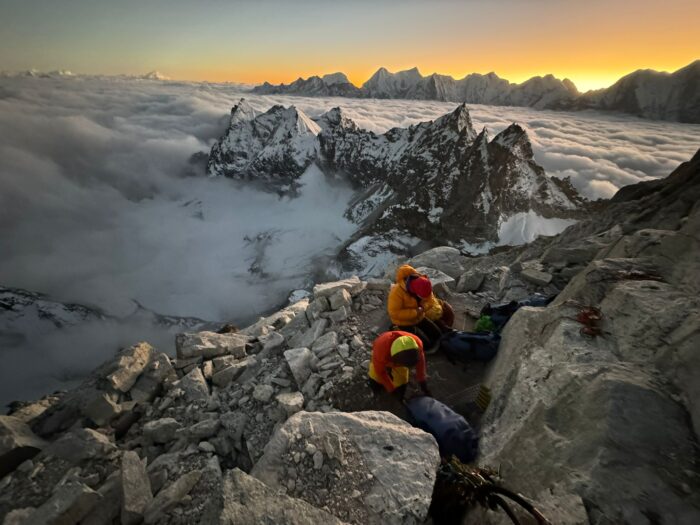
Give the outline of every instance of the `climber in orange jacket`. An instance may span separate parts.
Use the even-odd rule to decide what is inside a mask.
[[[454,319],[452,309],[448,303],[439,299],[433,294],[431,281],[426,275],[420,274],[410,265],[405,264],[398,268],[395,282],[390,291],[388,301],[388,311],[391,321],[398,329],[414,333],[420,336],[428,349],[438,341],[442,333],[450,329]]]
[[[409,369],[415,367],[416,378],[422,390],[426,395],[430,395],[426,380],[426,366],[422,343],[419,337],[411,333],[400,331],[390,331],[382,334],[374,341],[369,369],[370,383],[374,390],[379,390],[382,386],[387,392],[395,394],[399,399],[403,399],[408,382],[410,373]]]

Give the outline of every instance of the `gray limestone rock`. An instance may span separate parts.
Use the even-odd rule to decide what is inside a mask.
[[[121,521],[122,525],[136,525],[141,523],[146,509],[153,499],[149,477],[146,472],[146,468],[136,452],[132,451],[127,451],[122,455],[121,466],[121,488],[122,492],[121,517]]]
[[[541,286],[545,286],[549,284],[552,280],[552,274],[545,272],[532,268],[523,268],[519,275],[524,279],[536,285]]]
[[[139,376],[144,370],[153,357],[155,352],[152,346],[147,343],[142,342],[120,352],[116,363],[117,369],[107,376],[107,380],[114,389],[125,393],[129,391],[135,384]]]
[[[461,275],[455,290],[461,293],[478,291],[481,287],[485,278],[485,274],[479,270],[471,269]]]
[[[480,464],[499,465],[510,487],[535,499],[543,508],[568,509],[568,514],[559,517],[559,523],[574,525],[583,514],[592,522],[638,523],[647,521],[648,515],[671,516],[681,524],[700,521],[700,480],[687,469],[696,437],[683,402],[681,382],[669,389],[669,384],[677,380],[676,366],[699,373],[700,360],[687,360],[682,344],[673,343],[668,334],[683,324],[677,312],[689,310],[698,300],[661,282],[612,278],[622,268],[630,269],[631,262],[600,264],[592,262],[588,281],[572,282],[562,295],[588,301],[594,297],[604,316],[605,337],[591,338],[581,335],[575,318],[577,305],[558,300],[547,308],[520,308],[505,327],[498,354],[485,382],[492,390],[492,400],[482,422]],[[678,491],[684,485],[690,492]]]
[[[329,297],[331,296],[340,290],[346,290],[353,296],[359,293],[363,288],[363,284],[357,276],[353,276],[353,277],[339,281],[318,284],[314,286],[313,291],[314,298],[325,297]]]
[[[224,387],[239,378],[248,367],[250,363],[256,361],[252,357],[232,364],[214,373],[212,380],[213,384],[220,387]]]
[[[82,428],[68,432],[49,445],[45,450],[46,454],[58,457],[74,464],[79,463],[85,459],[105,457],[110,455],[118,450],[116,446],[111,442],[107,436],[94,430],[86,428]]]
[[[263,351],[267,354],[271,353],[283,347],[285,340],[284,336],[278,332],[272,332],[266,336],[263,341]]]
[[[196,367],[179,381],[174,384],[174,386],[182,390],[184,393],[186,399],[191,402],[207,402],[209,399],[209,389],[205,379],[199,367]]]
[[[289,339],[289,343],[290,347],[306,347],[310,348],[313,343],[325,332],[329,322],[327,319],[321,318],[314,321],[309,329],[302,333],[300,333]]]
[[[257,525],[263,523],[293,525],[309,525],[314,524],[339,525],[343,523],[330,513],[315,507],[300,499],[292,498],[279,493],[253,477],[246,474],[237,468],[227,472],[224,482],[223,496],[224,502],[222,511],[218,521],[222,525]]]
[[[319,357],[330,349],[336,349],[339,343],[337,332],[331,331],[326,333],[320,337],[315,341],[311,347],[311,350]]]
[[[179,422],[173,418],[167,417],[147,422],[143,427],[143,435],[155,443],[167,443],[175,439],[177,431],[182,427]]]
[[[253,399],[262,403],[267,403],[271,399],[274,394],[274,388],[270,385],[260,384],[255,387],[252,394]]]
[[[342,307],[350,307],[352,304],[352,298],[349,292],[345,289],[340,289],[331,295],[328,300],[329,300],[330,310],[336,310]]]
[[[306,316],[309,322],[312,323],[320,317],[322,313],[328,311],[330,307],[329,301],[327,297],[319,297],[311,302],[308,307],[306,311]]]
[[[59,486],[50,498],[28,516],[24,523],[35,525],[73,525],[80,522],[101,500],[100,494],[82,483],[70,482]]]
[[[303,408],[304,400],[304,395],[300,392],[293,392],[291,393],[281,393],[276,396],[277,401],[284,410],[288,417],[299,411]]]
[[[164,488],[158,493],[145,510],[144,523],[149,524],[155,523],[164,518],[164,514],[181,502],[184,497],[188,494],[197,483],[202,475],[202,471],[191,471],[181,476],[175,481]]]
[[[421,267],[426,267],[433,268],[449,276],[454,279],[458,279],[465,271],[464,264],[465,257],[461,255],[458,249],[445,246],[441,246],[426,251],[410,259],[407,263],[416,268]]]
[[[427,275],[430,279],[434,290],[441,291],[447,291],[447,289],[454,289],[457,285],[457,281],[452,277],[437,269],[425,266],[417,267],[416,272]]]
[[[219,418],[212,418],[210,419],[206,419],[190,426],[188,430],[189,435],[194,439],[200,440],[208,438],[215,435],[218,431],[221,425]]]
[[[35,435],[31,430],[28,425],[12,416],[0,415],[0,478],[11,472],[24,461],[33,457],[46,447],[47,443]]]
[[[265,447],[263,455],[250,473],[273,489],[285,489],[290,468],[297,468],[289,451],[313,445],[315,449],[313,462],[317,468],[305,469],[298,472],[296,483],[305,486],[311,486],[315,477],[324,476],[325,463],[333,464],[339,473],[330,492],[312,494],[301,491],[301,497],[308,500],[315,497],[319,506],[327,506],[337,512],[351,515],[355,510],[366,514],[366,523],[376,524],[385,523],[389,524],[422,523],[427,518],[439,457],[437,444],[432,436],[412,426],[390,413],[370,411],[350,413],[331,412],[324,414],[320,413],[300,412],[289,418],[277,431]],[[361,491],[359,498],[347,498],[353,489]]]
[[[94,399],[83,408],[82,413],[93,421],[98,426],[105,426],[121,413],[121,406],[116,401],[116,396],[102,392],[96,392]]]
[[[178,359],[201,356],[206,359],[211,359],[218,356],[225,355],[232,355],[238,358],[242,358],[246,356],[245,348],[250,338],[246,335],[239,333],[218,334],[213,332],[199,332],[195,333],[181,333],[176,336],[176,349]]]
[[[313,354],[309,348],[294,348],[284,352],[284,356],[294,378],[298,388],[302,388],[305,383],[312,372],[311,367],[311,361]]]
[[[327,317],[332,323],[337,324],[341,323],[349,318],[350,312],[349,307],[343,306],[336,310],[328,313]]]
[[[387,292],[391,289],[392,281],[388,279],[374,278],[368,278],[366,288],[368,290],[375,290]]]

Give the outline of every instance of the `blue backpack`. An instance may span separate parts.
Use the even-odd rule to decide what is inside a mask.
[[[486,362],[491,360],[497,353],[501,338],[499,334],[495,332],[481,332],[475,333],[460,331],[452,331],[443,335],[440,340],[440,348],[451,362],[460,361],[460,362],[477,361],[481,361]]]
[[[423,396],[410,399],[406,403],[408,414],[408,420],[412,425],[433,435],[439,446],[440,455],[444,458],[448,458],[454,455],[463,463],[469,463],[476,459],[478,452],[478,435],[465,418],[455,412],[444,404],[429,396]]]

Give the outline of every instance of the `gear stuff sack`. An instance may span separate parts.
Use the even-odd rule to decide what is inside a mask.
[[[466,420],[447,406],[433,398],[428,396],[414,397],[405,403],[408,413],[408,420],[412,425],[429,433],[435,438],[439,446],[440,454],[443,458],[449,458],[454,455],[463,463],[468,463],[475,460],[478,452],[478,437],[476,432]]]
[[[440,341],[440,348],[446,355],[449,360],[453,362],[458,361],[462,362],[469,361],[490,361],[497,353],[500,341],[500,335],[494,332],[489,332],[475,333],[459,331],[454,331],[443,335]]]
[[[518,301],[512,301],[508,303],[494,306],[488,304],[483,307],[479,316],[489,316],[495,327],[495,331],[500,331],[516,311],[523,306],[540,307],[546,306],[553,301],[556,296],[547,296],[540,294],[534,294]]]

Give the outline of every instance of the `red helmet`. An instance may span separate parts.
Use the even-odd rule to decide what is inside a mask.
[[[424,299],[429,297],[432,292],[432,286],[431,282],[426,276],[420,276],[416,278],[409,281],[409,291],[413,293],[419,297]]]

